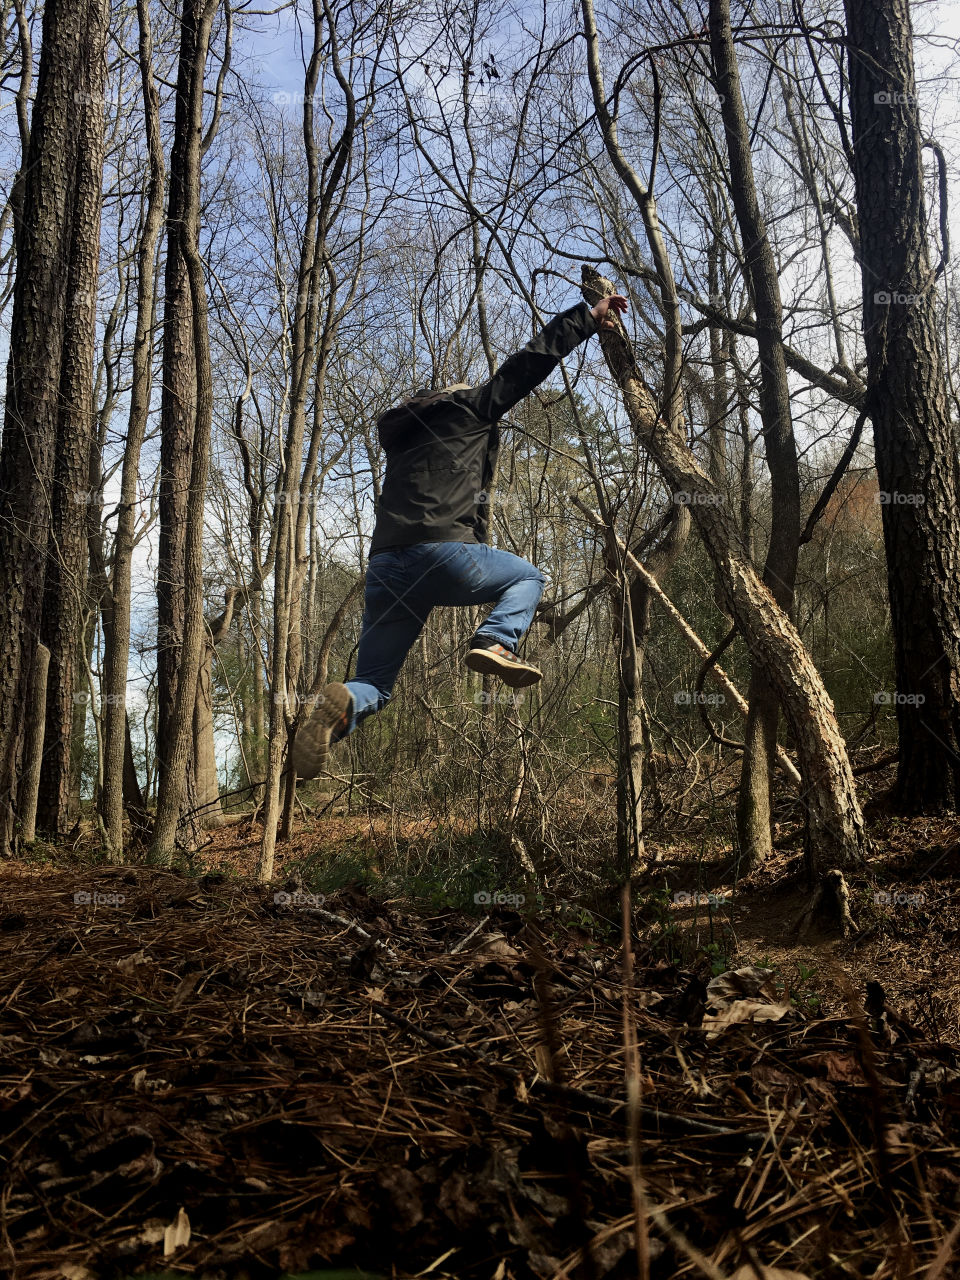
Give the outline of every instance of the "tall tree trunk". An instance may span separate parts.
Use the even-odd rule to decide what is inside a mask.
[[[91,218],[98,222],[100,179],[96,141],[98,116],[102,131],[104,75],[103,46],[105,15],[102,0],[74,3],[52,0],[44,7],[41,58],[21,200],[18,192],[16,237],[17,255],[0,468],[0,797],[0,851],[8,851],[14,828],[25,697],[40,630],[52,518],[70,535],[73,515],[64,504],[83,509],[76,496],[86,488],[86,455],[73,493],[69,490],[74,439],[61,452],[61,467],[57,472],[58,431],[80,432],[90,393],[83,388],[84,342],[92,341],[95,281],[90,275]],[[54,699],[60,715],[69,703],[70,718],[56,726],[66,743],[48,743],[46,748],[69,753],[72,694],[68,662],[61,662],[62,680]],[[73,545],[68,547],[61,606],[69,611]]]
[[[848,65],[863,296],[863,323],[869,370],[866,401],[872,422],[886,556],[896,673],[896,710],[899,734],[899,758],[894,800],[903,811],[931,813],[956,809],[960,803],[960,464],[949,414],[944,359],[937,324],[937,304],[926,234],[921,122],[917,102],[908,0],[846,0],[849,57]]]
[[[730,190],[741,235],[745,268],[756,315],[756,335],[760,366],[760,411],[767,463],[771,478],[771,530],[762,578],[780,607],[789,617],[792,610],[801,528],[799,472],[783,346],[782,311],[777,268],[757,194],[738,67],[731,28],[729,0],[710,0],[709,21],[712,53],[730,166]],[[737,811],[738,837],[744,869],[750,869],[773,853],[770,796],[780,709],[777,692],[762,663],[754,662],[748,692],[749,711]]]
[[[125,708],[130,641],[132,569],[136,532],[136,511],[139,462],[148,420],[152,382],[153,329],[156,306],[155,256],[163,219],[164,162],[159,115],[159,101],[153,78],[153,50],[148,0],[137,0],[139,23],[139,58],[150,169],[137,256],[137,298],[129,414],[121,477],[121,489],[112,559],[111,606],[109,622],[105,619],[105,681],[104,782],[100,806],[109,862],[118,863],[123,860],[122,840],[124,805],[132,800],[142,813],[143,801],[137,784],[135,796],[130,795],[137,775],[126,758],[130,726]]]
[[[170,862],[184,812],[195,805],[195,765],[192,730],[198,677],[204,644],[202,553],[203,507],[209,465],[212,393],[205,279],[199,252],[199,210],[204,71],[218,0],[184,0],[167,226],[166,310],[164,332],[164,378],[161,405],[161,532],[158,571],[159,620],[158,625],[158,740],[159,790],[151,859],[162,865]],[[182,838],[191,845],[197,840],[198,824],[193,822]]]
[[[50,551],[45,576],[41,641],[51,650],[47,686],[45,747],[38,798],[37,823],[42,830],[65,835],[76,820],[72,762],[75,712],[74,691],[78,683],[78,635],[86,605],[88,504],[94,499],[89,490],[90,454],[96,420],[93,399],[93,382],[104,138],[106,7],[103,0],[91,4],[86,37],[93,70],[90,92],[74,105],[81,119],[70,257],[66,267],[68,291],[61,365],[59,421],[51,507]]]

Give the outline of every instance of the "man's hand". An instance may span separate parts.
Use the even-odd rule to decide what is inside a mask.
[[[596,321],[598,329],[611,329],[617,327],[617,313],[624,314],[628,309],[628,300],[624,295],[613,294],[604,297],[590,310]]]

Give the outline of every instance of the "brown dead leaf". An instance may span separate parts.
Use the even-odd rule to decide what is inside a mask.
[[[478,943],[469,953],[471,958],[495,959],[519,959],[521,954],[508,942],[503,934],[490,934],[481,938]]]
[[[117,968],[119,972],[125,975],[130,975],[136,972],[137,968],[151,964],[153,960],[141,949],[130,955],[123,957],[117,961]]]
[[[714,1006],[743,998],[755,998],[762,995],[772,1002],[777,997],[772,982],[772,970],[753,966],[747,966],[736,970],[727,971],[713,978],[707,985],[707,1003]]]
[[[721,1007],[717,1012],[707,1012],[704,1016],[702,1024],[707,1033],[706,1040],[713,1040],[734,1025],[747,1022],[758,1023],[770,1021],[778,1021],[793,1011],[790,1005],[769,1003],[750,999],[740,999]]]

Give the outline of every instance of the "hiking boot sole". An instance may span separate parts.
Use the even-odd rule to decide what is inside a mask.
[[[472,670],[488,675],[498,676],[507,685],[512,688],[528,687],[542,680],[542,672],[535,668],[525,664],[519,666],[486,649],[470,650],[465,659],[465,665]]]
[[[328,759],[333,731],[349,710],[352,699],[350,692],[344,684],[337,682],[326,685],[318,700],[318,704],[306,721],[298,728],[292,752],[292,764],[297,776],[306,780],[314,779],[324,768]]]

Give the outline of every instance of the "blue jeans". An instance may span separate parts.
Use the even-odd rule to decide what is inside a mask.
[[[426,542],[373,554],[369,562],[366,581],[364,611],[355,678],[346,683],[353,699],[348,733],[353,731],[361,720],[388,704],[399,671],[434,606],[465,606],[495,602],[495,606],[475,635],[474,640],[501,643],[514,652],[530,624],[546,584],[543,575],[532,565],[514,554],[485,545],[450,542]]]

